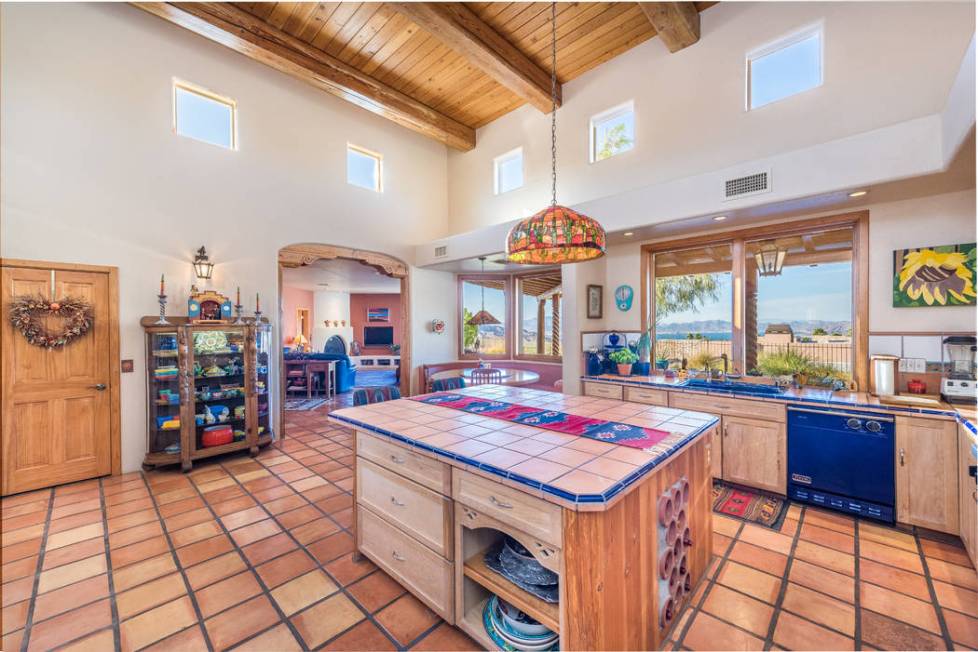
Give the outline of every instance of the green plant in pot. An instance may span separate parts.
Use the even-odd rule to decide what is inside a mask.
[[[612,362],[616,363],[619,375],[626,376],[631,374],[632,365],[638,361],[638,356],[628,348],[624,348],[613,351],[609,354],[609,358]]]
[[[788,350],[764,355],[759,359],[757,367],[765,376],[776,377],[791,377],[800,385],[807,384],[809,375],[814,363],[810,358],[802,354]]]

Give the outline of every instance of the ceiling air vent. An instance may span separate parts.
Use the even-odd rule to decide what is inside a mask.
[[[434,258],[441,258],[447,256],[447,245],[443,245],[434,247]]]
[[[769,192],[771,190],[770,183],[770,175],[768,171],[764,171],[736,178],[726,180],[724,183],[725,187],[724,199],[727,200],[758,194]]]

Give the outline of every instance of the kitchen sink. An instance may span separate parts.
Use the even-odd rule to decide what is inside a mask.
[[[778,396],[784,393],[784,389],[775,385],[758,384],[745,382],[698,379],[690,379],[677,386],[692,389],[698,389],[714,391],[726,391],[738,393],[765,396]]]

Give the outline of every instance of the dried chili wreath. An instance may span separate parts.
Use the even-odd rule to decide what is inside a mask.
[[[30,344],[41,347],[52,348],[63,346],[76,339],[83,336],[90,330],[93,323],[93,310],[90,304],[80,299],[68,297],[52,302],[39,295],[34,296],[21,296],[13,298],[10,309],[10,321],[24,336]],[[53,315],[63,318],[63,326],[60,332],[54,333],[48,330],[41,318],[48,315]]]

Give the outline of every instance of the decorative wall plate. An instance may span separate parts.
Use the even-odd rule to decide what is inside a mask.
[[[615,302],[619,310],[624,311],[628,311],[632,306],[634,296],[634,292],[632,287],[628,285],[620,285],[615,291]]]

